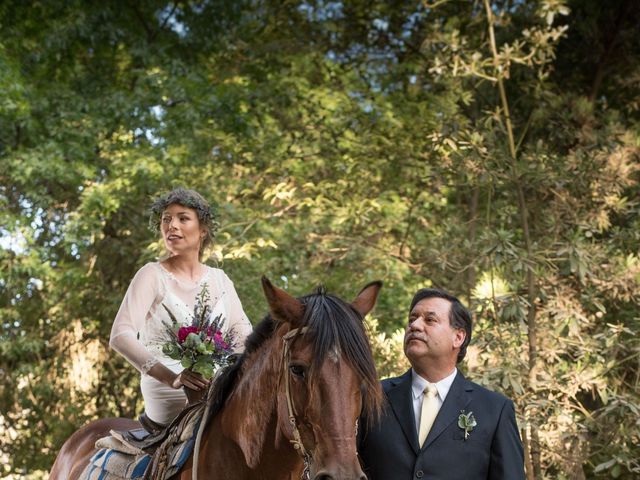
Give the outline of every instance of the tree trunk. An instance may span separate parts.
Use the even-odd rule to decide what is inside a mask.
[[[521,435],[523,444],[524,454],[524,458],[526,477],[527,480],[534,480],[535,478],[533,466],[529,440],[528,435],[526,428],[521,428]]]
[[[478,219],[478,208],[480,187],[476,185],[473,189],[472,192],[469,204],[469,237],[471,246],[475,243]],[[467,294],[468,298],[471,298],[471,294],[476,282],[476,269],[474,264],[470,264],[467,271]],[[472,254],[470,258],[475,258]]]
[[[493,14],[489,0],[484,0],[485,9],[487,17],[490,44],[492,52],[503,114],[507,133],[509,149],[509,160],[512,180],[516,189],[518,210],[519,210],[523,239],[526,252],[527,272],[526,276],[527,286],[527,300],[529,304],[529,309],[527,314],[528,336],[528,351],[529,355],[528,368],[528,381],[531,392],[535,396],[537,379],[537,318],[536,314],[537,284],[533,263],[534,259],[531,234],[529,223],[529,214],[523,185],[517,168],[517,153],[509,105],[503,79],[503,74],[500,64],[493,25]],[[530,442],[527,448],[530,452],[529,459],[525,460],[525,464],[531,461],[533,472],[533,480],[538,480],[542,478],[539,437],[536,425],[531,425],[530,430]],[[528,468],[528,475],[530,475],[531,467]]]

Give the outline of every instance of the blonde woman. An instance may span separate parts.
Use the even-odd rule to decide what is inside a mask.
[[[225,328],[234,331],[235,349],[242,349],[246,337],[253,328],[244,312],[233,283],[223,270],[207,266],[201,262],[202,252],[212,240],[218,225],[214,213],[205,199],[195,191],[179,188],[158,197],[151,206],[150,225],[160,234],[168,254],[163,260],[146,264],[137,272],[129,286],[113,324],[110,339],[110,346],[129,361],[142,374],[140,383],[144,401],[145,412],[139,418],[146,430],[155,431],[171,422],[187,404],[183,387],[199,390],[206,388],[209,382],[198,374],[183,368],[178,360],[174,360],[163,354],[161,346],[166,330],[163,322],[172,322],[163,304],[181,321],[189,322],[197,296],[205,285],[208,289],[213,316],[222,315],[225,320]]]

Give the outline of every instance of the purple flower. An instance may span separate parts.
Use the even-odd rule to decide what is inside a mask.
[[[222,332],[218,329],[213,336],[213,340],[217,348],[225,351],[229,349],[229,345],[224,339]]]

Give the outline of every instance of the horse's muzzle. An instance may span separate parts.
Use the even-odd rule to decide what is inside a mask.
[[[358,468],[357,471],[348,473],[341,471],[334,471],[323,469],[317,472],[313,478],[313,480],[367,480],[367,476],[364,474],[360,468]]]

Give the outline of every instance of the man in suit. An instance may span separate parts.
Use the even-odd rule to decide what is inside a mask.
[[[525,480],[523,450],[515,418],[514,404],[509,399],[465,379],[455,366],[464,358],[471,336],[472,319],[469,312],[456,297],[438,289],[422,289],[417,292],[412,301],[404,339],[404,352],[413,368],[401,376],[384,380],[382,385],[388,401],[380,422],[370,426],[363,420],[359,440],[359,452],[364,470],[370,480]]]

